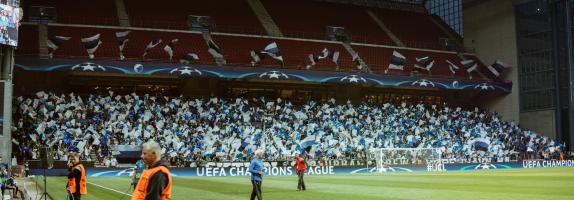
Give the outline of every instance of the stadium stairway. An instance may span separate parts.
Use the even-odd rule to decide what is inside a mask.
[[[209,46],[209,41],[213,40],[213,38],[210,32],[203,32],[202,35],[203,38],[207,45],[208,44]],[[217,65],[222,66],[227,64],[225,57],[219,58],[221,57],[216,57],[212,55],[217,64]]]
[[[115,4],[116,6],[119,23],[120,26],[125,27],[129,27],[130,25],[129,16],[127,13],[125,5],[124,0],[115,0]]]
[[[360,53],[357,58],[364,71],[366,71],[368,73],[372,73],[372,72],[366,62],[362,59]],[[352,55],[356,55],[358,53],[352,48],[351,44],[343,42],[342,44],[345,49]]]
[[[273,20],[263,5],[260,0],[246,0],[257,17],[268,34],[268,35],[276,37],[283,37],[283,35],[276,23]]]
[[[389,36],[396,45],[401,47],[405,47],[404,43],[383,23],[379,17],[370,10],[368,9],[366,9],[367,14],[371,17],[380,28]]]
[[[385,9],[377,9],[373,8],[372,12],[377,15],[380,20],[408,47],[428,49],[435,49],[444,50],[445,48],[439,42],[440,38],[449,38],[430,20],[431,16],[426,13],[412,12],[406,12],[397,10]]]
[[[47,25],[43,24],[41,24],[37,26],[38,28],[38,41],[47,41],[48,37],[48,30]],[[48,46],[46,42],[39,42],[38,45],[38,49],[40,58],[49,58],[49,50]]]

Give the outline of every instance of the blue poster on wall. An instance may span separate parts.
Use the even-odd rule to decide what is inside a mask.
[[[18,58],[17,57],[15,67],[23,70],[52,72],[57,71],[75,71],[89,73],[93,72],[106,73],[116,73],[130,75],[169,75],[183,77],[204,77],[234,79],[253,79],[283,81],[295,81],[321,83],[356,84],[364,85],[409,88],[430,89],[437,90],[471,90],[489,92],[511,93],[512,83],[484,80],[476,80],[402,76],[328,71],[322,71],[270,68],[202,65],[187,65],[172,63],[157,63],[99,60],[55,59]]]

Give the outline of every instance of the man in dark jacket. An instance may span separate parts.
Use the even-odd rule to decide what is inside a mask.
[[[255,157],[251,160],[248,171],[251,173],[251,181],[253,189],[250,198],[250,200],[255,200],[256,197],[258,200],[262,200],[262,194],[261,190],[262,182],[262,177],[264,174],[264,165],[262,160],[263,158],[263,150],[259,149],[260,150],[255,151]]]

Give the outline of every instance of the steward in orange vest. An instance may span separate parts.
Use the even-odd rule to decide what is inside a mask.
[[[72,153],[70,156],[70,160],[73,165],[69,168],[67,188],[69,193],[69,199],[74,200],[80,200],[82,195],[86,195],[87,193],[86,171],[83,165],[79,163],[79,155]]]
[[[169,170],[165,164],[160,160],[152,165],[147,169],[143,171],[138,182],[136,187],[132,195],[132,200],[171,200],[171,195],[172,179]]]

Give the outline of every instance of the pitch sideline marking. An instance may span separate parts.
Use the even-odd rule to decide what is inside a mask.
[[[125,195],[127,195],[131,197],[133,195],[126,193],[110,188],[100,185],[90,182],[86,182],[93,185],[97,187],[98,187],[112,191]]]

